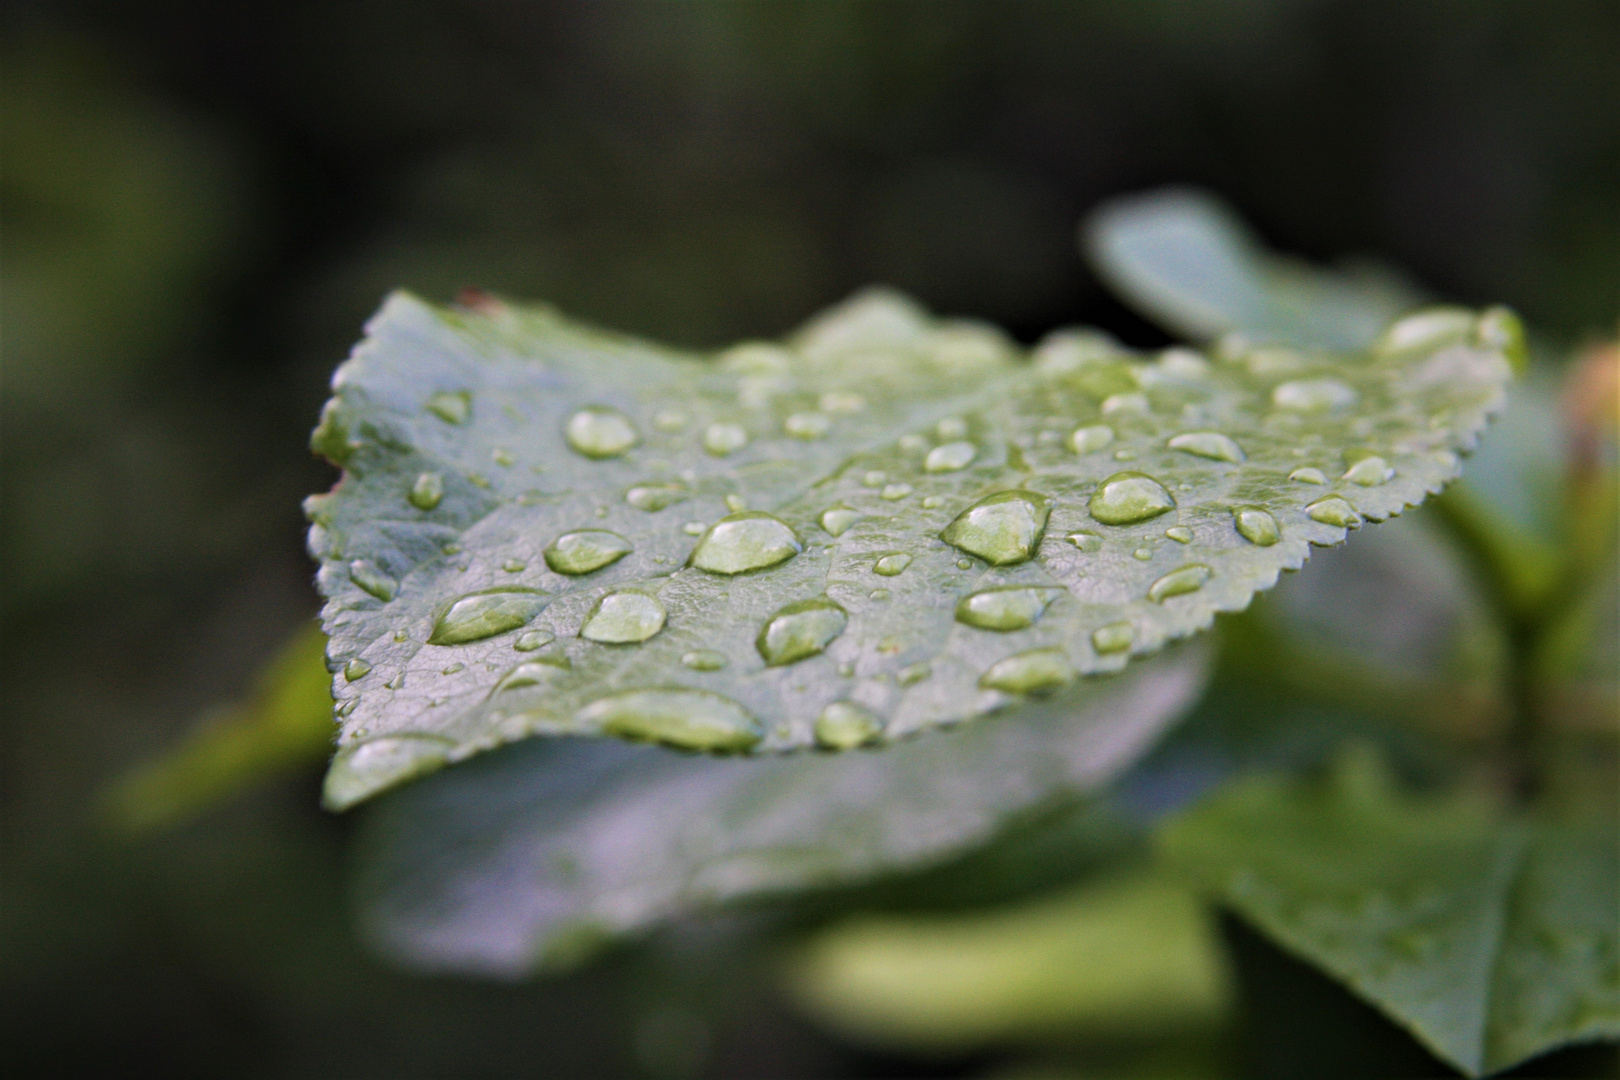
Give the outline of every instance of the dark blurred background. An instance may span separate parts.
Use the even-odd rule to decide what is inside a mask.
[[[517,0],[10,2],[0,14],[0,342],[3,346],[4,753],[0,1043],[13,1075],[301,1076],[932,1075],[944,1065],[872,1058],[819,1034],[778,1004],[745,958],[657,942],[560,981],[518,989],[414,978],[367,959],[351,937],[342,901],[343,822],[316,809],[317,767],[152,839],[110,840],[93,821],[97,793],[248,685],[256,666],[316,610],[298,501],[334,478],[305,448],[330,373],[386,291],[400,285],[441,301],[467,285],[554,303],[577,317],[691,346],[776,334],[867,282],[890,282],[941,311],[995,319],[1028,341],[1060,323],[1097,323],[1136,345],[1164,340],[1102,293],[1075,253],[1074,224],[1099,198],[1170,182],[1197,182],[1221,192],[1277,246],[1320,260],[1376,254],[1449,299],[1513,304],[1555,349],[1613,332],[1620,280],[1620,3],[1268,0],[1222,3],[522,3]],[[687,1035],[681,1010],[699,998],[718,1021]]]

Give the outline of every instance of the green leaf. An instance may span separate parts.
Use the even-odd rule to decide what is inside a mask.
[[[1268,348],[1207,359],[1182,348],[1146,358],[1077,331],[1051,335],[1028,362],[1014,344],[984,325],[934,320],[892,293],[868,293],[817,319],[782,345],[743,344],[710,361],[580,327],[548,311],[488,303],[476,310],[437,310],[400,294],[371,321],[368,338],[338,373],[314,445],[346,469],[339,487],[309,504],[343,729],[325,797],[334,809],[495,745],[537,734],[611,734],[709,751],[778,750],[892,740],[1016,704],[1200,630],[1354,527],[1398,513],[1449,481],[1503,395],[1508,365],[1470,315],[1420,313],[1394,325],[1372,352],[1349,356]]]
[[[1163,853],[1278,943],[1321,966],[1408,1029],[1435,1053],[1472,1076],[1497,1071],[1564,1043],[1620,1036],[1620,862],[1611,818],[1580,824],[1499,820],[1470,799],[1422,800],[1400,794],[1374,758],[1350,754],[1326,786],[1269,778],[1241,780],[1168,824],[1161,836]]]
[[[358,848],[362,925],[372,942],[399,961],[426,969],[517,976],[538,965],[567,965],[603,941],[730,902],[863,882],[882,874],[928,867],[983,844],[1014,816],[1095,788],[1135,761],[1198,696],[1206,668],[1203,648],[1187,645],[1110,678],[1089,681],[1018,713],[873,753],[792,755],[756,761],[687,756],[593,739],[534,740],[438,776],[383,799],[366,819]]]

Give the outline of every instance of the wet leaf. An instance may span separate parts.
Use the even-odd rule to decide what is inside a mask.
[[[313,444],[346,469],[340,486],[308,504],[335,670],[360,660],[370,674],[335,683],[342,732],[326,801],[339,808],[452,761],[531,735],[610,733],[693,749],[777,751],[817,745],[818,723],[847,732],[852,709],[869,718],[870,740],[888,741],[1016,704],[1194,633],[1304,562],[1311,545],[1340,543],[1351,528],[1396,514],[1447,482],[1501,400],[1508,364],[1470,315],[1421,313],[1393,326],[1378,348],[1354,356],[1267,347],[1204,357],[1183,348],[1142,357],[1085,332],[1057,332],[1029,356],[982,324],[935,320],[893,293],[867,293],[819,318],[780,345],[749,343],[705,359],[593,331],[536,308],[435,309],[402,295],[390,300],[339,375]],[[973,594],[1013,586],[1041,598],[974,621]]]

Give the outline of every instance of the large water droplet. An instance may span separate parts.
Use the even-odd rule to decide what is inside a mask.
[[[423,511],[432,511],[442,501],[444,490],[441,476],[434,472],[423,472],[416,479],[408,495],[408,501],[417,508]]]
[[[839,505],[828,509],[821,515],[820,520],[821,527],[832,536],[836,537],[840,536],[852,525],[861,518],[860,512],[846,506]]]
[[[1218,432],[1204,431],[1178,434],[1167,441],[1167,447],[1208,459],[1236,463],[1243,463],[1247,458],[1239,445],[1227,435]]]
[[[1115,438],[1114,430],[1108,425],[1091,425],[1077,428],[1070,437],[1070,445],[1077,454],[1088,454],[1109,445]]]
[[[831,421],[827,415],[817,412],[800,412],[788,416],[783,425],[785,433],[795,438],[810,440],[818,439],[826,435],[830,428]]]
[[[1210,578],[1213,572],[1208,566],[1201,564],[1189,564],[1162,576],[1150,585],[1147,595],[1149,600],[1160,603],[1172,597],[1198,591]]]
[[[490,590],[466,595],[449,604],[437,618],[428,643],[435,645],[456,645],[484,639],[523,626],[546,606],[547,595],[533,590],[512,588]]]
[[[604,407],[589,407],[579,410],[570,416],[565,425],[565,438],[572,449],[585,456],[595,459],[614,457],[624,454],[639,441],[639,435],[627,416],[615,409]]]
[[[961,513],[940,535],[944,541],[971,555],[975,555],[994,565],[1009,565],[1026,561],[1032,557],[1038,546],[1046,525],[1051,504],[1047,497],[1033,492],[1013,490],[991,495]]]
[[[682,749],[720,753],[745,751],[760,742],[761,735],[757,720],[736,702],[716,694],[684,688],[625,691],[601,698],[580,710],[576,718],[582,725],[622,738],[660,743]]]
[[[350,579],[357,586],[374,597],[385,602],[392,600],[397,592],[397,581],[382,571],[370,560],[361,559],[352,561],[348,567]]]
[[[873,569],[875,573],[884,576],[896,576],[903,572],[914,560],[910,554],[902,552],[893,552],[880,557],[875,563]]]
[[[1126,471],[1114,474],[1102,482],[1092,496],[1089,505],[1089,512],[1095,520],[1108,525],[1127,525],[1149,520],[1175,508],[1175,502],[1167,489],[1155,478],[1139,472]]]
[[[1010,693],[1037,695],[1051,692],[1070,682],[1076,673],[1065,652],[1057,648],[1038,648],[1015,654],[996,663],[981,676],[979,684],[982,688],[998,690]]]
[[[1280,540],[1280,528],[1275,518],[1267,511],[1261,508],[1249,506],[1236,508],[1233,513],[1236,530],[1247,540],[1259,546],[1272,546]]]
[[[713,573],[732,575],[777,565],[802,551],[802,543],[792,529],[782,521],[764,512],[751,511],[731,515],[718,521],[700,539],[690,559],[691,566]]]
[[[1361,486],[1370,487],[1382,485],[1394,476],[1395,472],[1381,456],[1371,453],[1354,456],[1342,478]]]
[[[470,415],[471,400],[470,394],[464,391],[458,392],[439,391],[433,394],[426,401],[425,408],[448,423],[460,425],[465,423]]]
[[[453,745],[449,740],[429,735],[405,734],[380,737],[346,746],[338,751],[324,782],[323,802],[331,810],[344,810],[379,791],[435,770],[447,763]]]
[[[960,470],[970,464],[977,455],[977,448],[973,443],[965,441],[954,441],[936,447],[929,451],[924,462],[925,472],[938,473]]]
[[[683,501],[688,497],[688,491],[682,485],[671,483],[635,485],[626,491],[625,499],[627,503],[636,509],[648,512],[656,512]]]
[[[1327,476],[1319,469],[1307,466],[1295,469],[1289,475],[1289,479],[1298,482],[1316,485],[1325,485]]]
[[[830,703],[822,710],[814,724],[814,738],[819,747],[831,750],[848,750],[875,742],[882,734],[883,724],[875,715],[859,705],[848,701]]]
[[[555,640],[555,635],[548,631],[540,630],[524,632],[516,639],[513,646],[517,651],[526,652],[536,651]]]
[[[818,598],[794,603],[784,607],[771,617],[756,639],[756,647],[768,666],[782,666],[818,654],[846,628],[847,615],[843,608],[830,600]]]
[[[1362,524],[1362,517],[1348,501],[1338,496],[1329,496],[1310,504],[1305,508],[1307,515],[1316,521],[1333,526],[1353,528]]]
[[[1100,627],[1092,632],[1091,639],[1094,650],[1100,654],[1111,654],[1129,649],[1134,639],[1134,629],[1131,623],[1123,620]]]
[[[343,671],[346,681],[354,682],[364,677],[372,671],[372,665],[363,659],[356,657],[348,661],[345,665]]]
[[[706,451],[715,456],[726,456],[745,446],[748,441],[748,434],[744,428],[734,423],[714,423],[707,427],[703,436],[703,445]]]
[[[600,598],[587,617],[579,633],[581,637],[601,643],[616,644],[640,643],[657,634],[665,626],[666,610],[655,597],[641,592],[625,590],[608,593]]]
[[[1306,413],[1319,413],[1345,408],[1355,404],[1359,397],[1355,390],[1340,380],[1329,378],[1322,379],[1296,380],[1282,383],[1273,389],[1272,402],[1278,407]]]
[[[718,651],[706,649],[690,650],[682,655],[681,662],[687,668],[698,671],[715,671],[723,669],[726,665],[726,657]]]
[[[614,563],[632,550],[631,544],[618,534],[604,530],[582,530],[564,534],[552,542],[543,552],[546,563],[554,572],[571,575],[580,575],[592,572]]]
[[[957,621],[976,628],[1003,632],[1024,629],[1034,624],[1061,591],[1054,588],[1005,586],[983,590],[964,597],[957,605],[955,615]]]

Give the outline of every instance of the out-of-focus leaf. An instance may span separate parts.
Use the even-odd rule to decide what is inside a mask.
[[[1139,872],[1123,877],[1092,883],[1022,906],[969,915],[859,916],[818,933],[792,958],[788,983],[805,1010],[837,1030],[866,1042],[917,1051],[958,1051],[1021,1040],[1104,1033],[1116,1037],[1166,1036],[1185,1029],[1214,1026],[1228,1008],[1228,984],[1207,912],[1185,888]]]
[[[1501,820],[1470,799],[1421,800],[1398,793],[1376,757],[1349,753],[1327,785],[1268,778],[1242,779],[1169,823],[1160,837],[1164,854],[1278,943],[1324,968],[1407,1028],[1432,1051],[1472,1076],[1496,1071],[1564,1043],[1620,1036],[1620,859],[1612,816],[1581,823]]]
[[[797,755],[754,761],[679,755],[611,740],[536,740],[421,782],[382,801],[365,821],[359,867],[363,927],[380,950],[415,967],[508,976],[575,959],[595,943],[728,902],[862,882],[884,873],[920,869],[982,844],[1016,815],[1096,787],[1135,760],[1194,699],[1203,685],[1204,648],[1191,644],[1019,712],[873,753]]]
[[[1399,513],[1448,481],[1503,397],[1505,313],[1422,312],[1393,325],[1369,352],[1351,356],[1273,348],[1228,352],[1214,362],[1180,349],[1148,361],[1084,333],[1053,334],[1026,364],[1013,344],[983,325],[934,321],[901,297],[874,292],[818,318],[783,345],[740,345],[709,362],[573,325],[547,311],[492,304],[445,312],[397,295],[369,325],[369,337],[340,371],[313,445],[347,470],[338,489],[309,503],[343,730],[325,796],[336,809],[481,750],[536,734],[612,734],[713,751],[776,750],[889,740],[1010,706],[1199,630],[1358,525]]]
[[[171,751],[125,776],[106,794],[104,811],[117,828],[139,833],[176,823],[237,792],[286,771],[318,762],[330,749],[334,730],[331,714],[330,678],[322,658],[326,637],[312,624],[289,639],[262,670],[253,693],[240,704],[229,706],[205,720]]]

